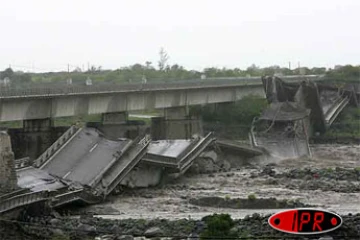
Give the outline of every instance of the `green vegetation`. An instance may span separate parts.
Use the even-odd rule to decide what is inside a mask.
[[[207,228],[200,235],[200,239],[212,238],[216,237],[223,238],[223,239],[228,237],[231,238],[237,237],[237,234],[230,231],[232,227],[234,227],[235,223],[234,222],[228,214],[215,214],[213,215],[204,217],[202,220],[206,223]]]
[[[195,115],[201,116],[204,122],[205,127],[208,125],[214,126],[214,129],[207,129],[216,132],[214,133],[224,134],[224,137],[229,138],[230,136],[236,139],[247,139],[253,119],[261,114],[261,113],[268,105],[266,99],[254,96],[247,96],[240,100],[235,103],[227,103],[214,105],[196,106],[192,106],[190,109],[190,114]]]
[[[230,103],[218,104],[216,108],[212,110],[213,106],[207,105],[203,107],[194,107],[192,111],[195,112],[200,113],[204,121],[209,122],[213,122],[217,121],[228,124],[239,124],[250,125],[254,118],[260,114],[268,105],[266,99],[254,96],[247,96],[242,99],[234,103]]]
[[[338,82],[359,82],[360,80],[360,66],[358,66],[346,65],[333,70],[326,73],[326,78],[331,81]]]
[[[360,137],[360,108],[349,106],[343,110],[335,121],[327,131],[325,134],[326,137]]]
[[[70,237],[66,235],[53,235],[51,238],[51,240],[70,240]]]
[[[71,77],[73,84],[84,84],[87,78],[91,78],[94,83],[106,82],[107,83],[119,83],[140,82],[145,79],[149,82],[182,80],[195,79],[199,79],[203,74],[208,78],[260,76],[267,75],[280,75],[319,74],[324,74],[328,80],[335,81],[359,81],[360,77],[360,67],[348,65],[334,69],[318,68],[309,68],[305,67],[293,69],[286,68],[278,66],[273,66],[261,68],[253,64],[244,70],[237,68],[231,69],[210,67],[200,71],[188,70],[177,64],[169,65],[167,53],[162,49],[160,53],[160,59],[157,67],[154,67],[152,62],[147,61],[143,64],[137,63],[133,65],[119,68],[114,70],[103,70],[101,66],[91,66],[86,72],[78,67],[69,72],[24,73],[20,71],[14,72],[10,67],[0,73],[0,80],[6,77],[11,78],[12,86],[19,87],[27,86],[31,83],[64,83]]]
[[[249,194],[248,197],[249,200],[256,200],[256,195],[254,194]]]
[[[101,115],[99,114],[94,114],[92,115],[82,115],[69,117],[65,117],[55,118],[54,123],[55,126],[70,126],[77,123],[81,125],[83,125],[87,122],[101,122]]]
[[[23,125],[22,121],[10,121],[8,122],[0,122],[0,128],[22,128],[23,126]]]

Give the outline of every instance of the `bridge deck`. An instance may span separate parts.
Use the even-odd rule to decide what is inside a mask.
[[[66,187],[66,185],[62,183],[50,175],[46,172],[36,168],[32,167],[27,167],[25,168],[19,169],[16,171],[18,179],[18,186],[25,189],[29,189],[33,192],[42,191],[54,191]]]
[[[94,129],[90,128],[85,128],[74,138],[69,142],[42,167],[43,170],[58,177],[85,185],[90,185],[91,183],[103,170],[109,164],[120,156],[120,152],[125,146],[129,144],[131,140],[112,141],[104,138]]]
[[[211,132],[208,135],[202,138],[189,140],[162,140],[150,143],[147,155],[141,160],[150,164],[159,166],[166,167],[168,172],[182,173],[186,171],[192,164],[196,157],[201,154],[208,145],[213,142],[214,139]]]
[[[264,153],[261,148],[257,148],[248,144],[242,143],[237,141],[225,140],[216,140],[216,144],[221,148],[223,149],[230,150],[240,153],[242,155],[248,156],[251,157],[258,156],[264,154]]]

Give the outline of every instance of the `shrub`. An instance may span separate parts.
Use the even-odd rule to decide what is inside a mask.
[[[202,220],[205,222],[207,227],[205,231],[203,231],[200,235],[200,239],[212,238],[216,237],[223,238],[232,237],[236,237],[236,233],[231,233],[230,231],[232,227],[234,227],[235,223],[234,222],[231,218],[229,214],[215,214],[213,215],[204,217]]]
[[[248,197],[249,200],[255,200],[256,199],[256,195],[254,194],[249,194]]]

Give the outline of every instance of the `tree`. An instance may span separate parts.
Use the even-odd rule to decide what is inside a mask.
[[[76,67],[73,71],[74,73],[78,73],[82,72],[82,71],[80,67]]]
[[[1,78],[5,78],[7,77],[11,79],[13,77],[14,73],[12,69],[10,68],[5,69],[3,72],[1,72],[0,76],[1,74]]]
[[[146,61],[145,64],[147,69],[149,69],[153,66],[151,66],[152,62],[150,61]]]
[[[169,58],[168,54],[167,53],[164,49],[165,48],[161,48],[159,53],[160,57],[160,60],[158,62],[159,70],[162,71],[165,69],[167,62]]]
[[[260,72],[259,66],[258,68],[255,64],[253,64],[247,68],[246,73],[249,74],[251,75],[249,76],[254,76],[262,74]]]

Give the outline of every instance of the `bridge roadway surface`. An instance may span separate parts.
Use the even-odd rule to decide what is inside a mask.
[[[187,80],[187,81],[139,84],[103,84],[88,86],[66,86],[50,88],[6,89],[0,89],[0,121],[30,120],[92,114],[123,112],[142,110],[160,109],[214,103],[231,102],[239,100],[248,95],[256,95],[261,97],[265,97],[262,81],[260,77],[256,78],[224,79]],[[288,82],[299,82],[308,78],[315,81],[322,79],[318,77],[304,77],[283,78]]]
[[[130,140],[124,140],[114,141],[108,140],[99,135],[99,134],[95,129],[87,128],[82,130],[61,149],[44,164],[41,169],[51,174],[66,180],[80,183],[84,185],[91,185],[92,181],[113,161],[117,159],[120,155],[119,153],[126,145],[130,143]]]

